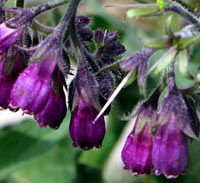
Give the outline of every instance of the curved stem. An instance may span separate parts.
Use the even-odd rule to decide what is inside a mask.
[[[48,33],[46,34],[52,33],[55,29],[56,28],[49,27],[42,24],[36,20],[33,20],[32,26],[44,33]]]
[[[183,17],[188,21],[193,24],[198,24],[196,25],[199,30],[200,30],[200,21],[199,17],[195,14],[194,10],[184,3],[182,1],[178,0],[167,0],[172,3],[168,6],[163,9],[166,11],[173,11],[177,13]]]

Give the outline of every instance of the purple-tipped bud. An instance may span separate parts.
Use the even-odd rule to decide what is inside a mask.
[[[93,36],[93,34],[91,30],[86,27],[86,26],[89,22],[90,21],[88,17],[84,16],[79,16],[76,18],[76,22],[77,32],[82,40],[85,41],[91,41],[91,40]]]
[[[153,142],[152,141],[152,137],[151,130],[149,125],[145,125],[141,131],[136,135],[135,136],[133,131],[132,131],[127,138],[125,145],[123,148],[121,156],[122,156],[122,159],[125,165],[125,167],[123,167],[127,170],[130,170],[133,175],[136,176],[140,176],[146,174],[150,174],[152,169],[153,169],[152,158],[152,146]]]
[[[6,48],[7,48],[15,43],[20,37],[24,29],[21,27],[15,29],[7,27],[5,23],[1,23],[3,24],[0,24],[0,54],[2,54]]]
[[[169,118],[167,123],[159,127],[159,128],[155,136],[153,144],[153,150],[152,155],[153,163],[156,169],[156,174],[158,175],[163,174],[168,178],[175,178],[179,176],[179,174],[180,174],[184,173],[188,162],[188,148],[187,137],[180,129],[177,125],[176,119],[175,115],[171,115],[171,117]]]
[[[40,127],[45,128],[47,125],[54,129],[58,129],[64,118],[67,110],[66,107],[65,95],[62,89],[60,89],[59,94],[57,94],[51,89],[47,103],[41,112],[35,115],[35,119],[36,119]]]
[[[105,45],[107,45],[111,44],[117,41],[118,37],[118,36],[117,32],[112,32],[108,33],[105,37],[104,42]]]
[[[97,44],[102,44],[104,40],[104,34],[102,30],[98,29],[99,30],[96,30],[94,35],[94,39]]]
[[[15,83],[12,89],[11,94],[11,99],[10,106],[15,109],[21,107],[21,108],[24,112],[31,113],[35,113],[34,114],[38,113],[43,109],[47,102],[51,88],[52,75],[56,66],[56,57],[54,53],[52,53],[39,63],[30,65],[20,74]]]
[[[70,127],[69,130],[75,146],[81,146],[79,147],[85,150],[88,150],[94,147],[100,148],[105,134],[106,129],[105,128],[105,123],[104,118],[102,115],[94,124],[94,119],[95,119],[99,112],[93,105],[89,99],[84,89],[81,89],[81,92],[76,107],[72,110],[71,115]]]

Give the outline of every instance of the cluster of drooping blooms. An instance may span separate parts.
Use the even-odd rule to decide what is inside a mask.
[[[150,174],[155,166],[155,175],[163,174],[168,178],[175,178],[184,173],[188,163],[188,138],[197,138],[199,131],[199,119],[188,98],[182,95],[180,90],[176,86],[174,71],[169,71],[168,76],[168,93],[161,102],[159,105],[158,101],[162,91],[165,88],[161,85],[157,88],[148,99],[143,102],[129,118],[136,118],[135,121],[134,126],[127,138],[121,154],[125,169],[130,171],[134,175],[139,176],[145,174]],[[149,56],[153,53],[150,49],[146,49],[124,60],[121,66],[124,69],[131,70],[130,66],[136,68],[139,64],[144,62],[140,62],[142,59],[148,62]],[[144,55],[139,58],[141,59],[136,59],[139,54]]]
[[[113,72],[107,71],[95,75],[105,64],[116,62],[115,57],[125,52],[125,48],[117,42],[118,36],[116,32],[112,32],[105,34],[100,29],[94,33],[85,26],[90,22],[88,18],[84,16],[79,16],[75,18],[74,24],[75,32],[71,33],[66,29],[76,13],[76,9],[80,0],[76,0],[71,2],[67,11],[60,23],[53,31],[50,35],[39,41],[40,31],[34,30],[33,34],[29,31],[35,16],[47,9],[49,9],[49,5],[25,9],[13,9],[18,15],[11,19],[5,20],[4,9],[10,11],[5,6],[0,9],[1,22],[0,27],[0,83],[1,81],[0,90],[1,95],[0,100],[0,106],[4,109],[8,108],[13,111],[20,109],[25,113],[33,115],[41,128],[48,126],[54,129],[58,129],[66,114],[67,108],[64,87],[67,88],[65,78],[70,72],[70,60],[66,50],[77,56],[76,60],[78,64],[77,72],[69,87],[68,100],[71,113],[71,118],[69,130],[75,146],[80,146],[83,150],[88,150],[94,147],[100,148],[106,131],[105,124],[104,115],[109,114],[109,109],[96,121],[94,121],[99,112],[114,90],[114,79]],[[94,41],[96,44],[96,52],[92,54],[87,46],[87,41]],[[76,41],[76,45],[72,41],[72,37]]]
[[[147,48],[117,63],[116,57],[125,52],[125,47],[118,42],[118,36],[116,32],[105,33],[100,29],[93,32],[87,27],[89,20],[86,16],[76,16],[76,10],[80,0],[71,0],[68,9],[56,28],[49,28],[37,22],[34,18],[41,13],[56,6],[56,2],[51,4],[45,4],[37,7],[29,8],[8,8],[3,4],[0,8],[0,107],[3,109],[9,109],[13,111],[20,109],[25,113],[33,115],[39,126],[43,128],[47,126],[57,130],[65,117],[67,111],[66,96],[67,86],[65,80],[71,72],[70,67],[70,54],[75,56],[77,63],[77,71],[75,76],[69,85],[68,94],[68,105],[71,115],[69,130],[74,145],[86,150],[92,149],[93,147],[100,148],[105,135],[106,129],[104,116],[108,114],[110,110],[110,105],[105,111],[101,113],[102,109],[114,92],[114,74],[121,74],[119,69],[110,70],[104,68],[108,65],[117,64],[123,71],[132,73],[136,71],[139,88],[141,93],[145,94],[149,60],[155,50]],[[135,117],[135,123],[132,130],[128,136],[122,151],[122,159],[125,165],[125,169],[130,171],[134,175],[150,174],[154,167],[156,175],[164,174],[168,178],[175,178],[180,174],[184,173],[188,163],[188,138],[197,138],[199,131],[199,120],[191,101],[176,85],[174,70],[168,71],[168,93],[160,103],[158,101],[165,87],[163,86],[166,81],[161,83],[148,99],[143,102],[129,118]],[[4,11],[17,13],[16,17],[6,20]],[[96,49],[92,54],[87,43],[94,41]],[[45,31],[52,33],[40,40],[40,31]],[[36,28],[32,27],[33,22]],[[199,96],[196,94],[197,101]]]

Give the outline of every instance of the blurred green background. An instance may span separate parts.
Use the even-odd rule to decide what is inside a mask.
[[[168,180],[163,176],[158,176],[151,175],[140,177],[133,177],[127,171],[123,170],[123,165],[121,161],[121,151],[127,135],[132,127],[132,122],[120,121],[120,116],[127,115],[142,98],[138,92],[137,81],[129,86],[121,91],[121,92],[113,103],[111,114],[106,118],[107,132],[101,149],[95,149],[85,152],[73,147],[68,130],[70,114],[69,113],[58,130],[47,129],[41,129],[34,120],[27,119],[16,125],[3,127],[0,131],[0,144],[1,148],[0,155],[0,183],[165,183],[174,182],[189,183],[191,182],[196,183],[200,182],[200,178],[199,174],[200,170],[200,145],[198,139],[190,143],[190,162],[185,176],[180,176],[175,180]],[[134,1],[128,0],[102,1],[94,0],[86,0],[81,3],[78,14],[88,15],[91,19],[90,27],[94,30],[100,28],[110,31],[116,30],[120,36],[120,40],[125,46],[127,51],[124,55],[129,55],[134,52],[138,51],[142,46],[139,40],[140,37],[158,37],[163,34],[163,22],[168,15],[160,16],[159,18],[131,19],[124,21],[125,13],[127,9],[115,8],[104,8],[104,4],[121,3],[131,3]],[[39,20],[46,25],[55,26],[64,12],[65,6],[61,8],[53,10],[39,16]],[[199,52],[200,45],[197,44],[193,49],[191,60],[191,69],[194,73],[200,57]],[[155,77],[150,77],[148,81],[147,88],[149,92],[156,86],[159,76]],[[174,30],[179,30],[181,26],[178,16],[176,16],[173,26]],[[42,2],[35,0],[26,0],[26,6],[31,6]],[[164,52],[159,52],[154,59],[158,58]],[[7,5],[12,6],[14,2],[9,0]],[[182,79],[180,75],[177,82],[181,83]]]

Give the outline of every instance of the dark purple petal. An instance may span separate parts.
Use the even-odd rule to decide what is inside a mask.
[[[2,54],[4,50],[15,43],[20,37],[23,31],[23,28],[22,27],[14,29],[10,28],[9,28],[4,24],[6,23],[2,23],[1,25],[0,23],[0,54]]]
[[[60,128],[59,127],[64,118],[66,114],[67,109],[66,108],[65,94],[64,93],[62,89],[59,93],[59,95],[56,95],[53,90],[51,90],[49,96],[47,103],[41,112],[35,115],[35,119],[36,119],[39,125],[39,126],[43,128],[47,126],[47,125],[54,129]]]
[[[152,158],[152,144],[153,144],[152,140],[152,136],[150,127],[147,125],[146,124],[137,136],[136,137],[132,131],[127,138],[126,142],[123,148],[121,156],[122,156],[122,159],[125,165],[125,167],[123,167],[127,170],[130,170],[133,175],[138,176],[145,174],[150,174],[152,169],[153,169]]]
[[[93,124],[94,120],[95,119],[99,112],[98,110],[94,108],[94,107],[83,90],[80,92],[82,92],[78,101],[78,103],[74,110],[72,111],[71,116],[70,126],[69,130],[75,146],[81,146],[79,147],[85,150],[88,150],[94,147],[100,148],[105,134],[105,124],[104,117],[102,116],[94,123]]]
[[[168,122],[164,125],[160,126],[155,136],[153,144],[153,151],[152,153],[153,163],[157,170],[156,169],[156,174],[158,175],[163,174],[168,178],[175,178],[179,176],[179,174],[180,174],[184,173],[188,162],[188,147],[187,138],[185,134],[180,130],[176,123],[176,118],[173,114]]]

